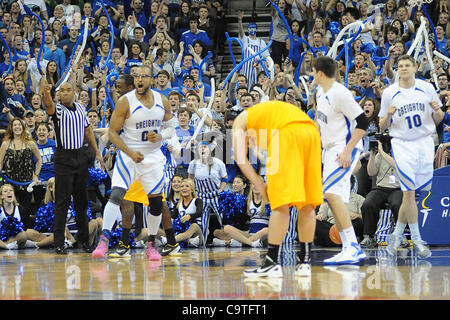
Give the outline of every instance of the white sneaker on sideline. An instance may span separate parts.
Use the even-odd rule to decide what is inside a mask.
[[[217,238],[213,238],[213,242],[212,240],[213,246],[218,247],[225,247],[226,245],[225,240],[219,239]]]
[[[230,243],[230,247],[242,247],[242,243],[234,239],[231,239]]]

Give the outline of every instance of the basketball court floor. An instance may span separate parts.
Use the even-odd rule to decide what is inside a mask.
[[[241,275],[244,269],[259,265],[265,253],[266,249],[240,248],[190,248],[183,250],[179,256],[164,257],[161,262],[148,261],[143,249],[134,250],[130,259],[117,259],[95,260],[88,254],[74,249],[66,256],[56,255],[53,250],[33,249],[0,251],[0,297],[4,300],[195,300],[301,300],[305,299],[318,300],[450,300],[450,247],[432,247],[432,256],[424,260],[418,259],[410,249],[399,249],[397,259],[389,258],[384,247],[365,251],[368,257],[360,266],[324,267],[321,262],[335,253],[339,249],[313,248],[312,278],[296,278],[294,274],[295,248],[284,248],[281,257],[284,279],[247,280]]]

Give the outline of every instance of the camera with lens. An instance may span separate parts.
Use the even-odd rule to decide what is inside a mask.
[[[375,140],[369,141],[369,150],[373,150],[377,152],[378,152],[378,141],[381,142],[384,153],[385,152],[390,155],[391,149],[391,140],[392,138],[388,133],[384,132],[385,133],[377,132],[372,132],[374,133],[369,133],[368,136],[375,136]]]

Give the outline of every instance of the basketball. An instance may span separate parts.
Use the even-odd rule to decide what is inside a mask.
[[[338,229],[337,228],[335,224],[330,228],[329,232],[329,236],[331,241],[336,244],[340,244],[342,243],[341,240]]]

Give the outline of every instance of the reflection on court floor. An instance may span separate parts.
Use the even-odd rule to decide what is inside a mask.
[[[294,276],[295,248],[285,248],[280,256],[284,277],[280,279],[243,279],[242,270],[260,264],[266,251],[262,249],[240,248],[223,248],[185,249],[180,256],[173,257],[164,257],[161,262],[148,261],[143,250],[135,250],[129,259],[93,260],[89,254],[73,251],[66,256],[55,255],[52,250],[42,250],[6,251],[0,252],[0,295],[2,299],[97,300],[202,300],[206,299],[247,300],[264,300],[268,299],[285,300],[312,299],[399,299],[403,300],[432,299],[450,299],[450,248],[438,247],[432,249],[433,256],[425,260],[418,259],[410,249],[400,249],[396,258],[390,258],[384,248],[365,250],[368,257],[362,265],[324,266],[320,262],[336,253],[336,249],[313,249],[312,278],[298,278]]]

